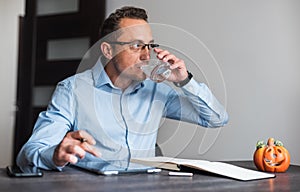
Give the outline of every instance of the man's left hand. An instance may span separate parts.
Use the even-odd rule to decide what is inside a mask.
[[[180,82],[184,80],[188,77],[186,66],[183,60],[178,58],[174,55],[169,52],[169,51],[158,48],[154,48],[154,52],[157,53],[157,58],[166,62],[170,63],[170,68],[172,71],[171,75],[169,76],[167,80],[173,82]]]

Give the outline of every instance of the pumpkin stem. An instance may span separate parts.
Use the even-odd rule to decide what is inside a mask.
[[[268,141],[267,145],[268,143],[268,146],[274,146],[274,138],[269,138]]]
[[[274,143],[276,147],[277,146],[283,146],[283,143],[281,141],[277,140],[276,139]]]
[[[257,149],[265,147],[266,145],[264,141],[258,141],[256,145],[256,147]]]

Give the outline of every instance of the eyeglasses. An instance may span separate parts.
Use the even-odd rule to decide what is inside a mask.
[[[121,42],[117,41],[113,42],[108,42],[111,44],[125,45],[129,45],[130,50],[137,52],[138,52],[146,48],[147,46],[148,50],[149,50],[156,47],[159,47],[159,44],[151,43],[147,44],[141,41],[135,40],[136,41],[126,42]]]

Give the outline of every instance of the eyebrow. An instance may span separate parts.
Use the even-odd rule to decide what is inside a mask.
[[[145,43],[144,41],[139,39],[136,39],[131,42],[137,41],[141,42],[145,44]],[[147,43],[146,44],[153,43],[154,43],[154,40],[153,39],[151,40]]]

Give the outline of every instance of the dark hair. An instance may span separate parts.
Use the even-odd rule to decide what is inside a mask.
[[[99,38],[102,38],[111,33],[119,29],[119,24],[121,20],[121,19],[125,18],[138,19],[146,20],[144,21],[148,22],[148,17],[146,12],[144,9],[140,8],[133,7],[129,6],[126,6],[116,10],[115,12],[110,14],[109,16],[104,22],[102,26],[100,31]]]

